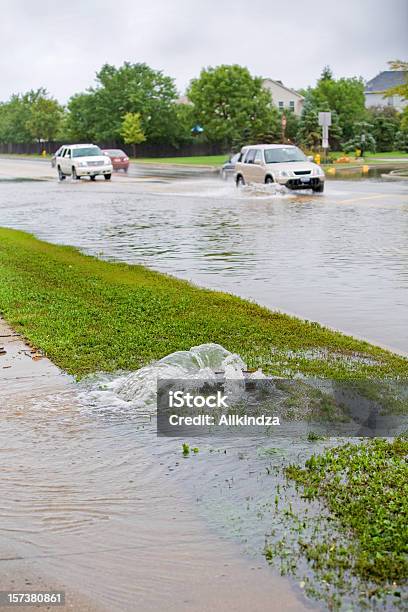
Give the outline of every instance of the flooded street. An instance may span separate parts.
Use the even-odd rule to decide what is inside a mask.
[[[34,353],[2,323],[0,343],[7,349],[0,371],[0,450],[2,477],[0,481],[0,567],[17,582],[33,567],[50,585],[56,582],[68,592],[89,595],[96,610],[134,611],[185,610],[200,612],[221,609],[238,612],[326,609],[326,605],[305,597],[303,580],[281,576],[278,567],[269,567],[263,553],[267,539],[287,536],[287,524],[281,520],[276,501],[284,484],[281,466],[305,460],[311,454],[335,443],[335,439],[310,444],[305,437],[272,439],[265,436],[206,439],[157,438],[154,412],[149,404],[152,380],[144,370],[136,381],[140,386],[128,385],[129,397],[119,393],[124,373],[96,375],[77,383]],[[328,182],[324,195],[294,194],[268,187],[238,189],[215,178],[188,179],[151,176],[143,180],[115,176],[112,183],[80,181],[19,180],[0,174],[0,225],[28,231],[50,242],[72,245],[105,259],[137,263],[207,286],[247,297],[263,305],[299,315],[408,353],[408,184],[376,180]],[[197,445],[198,451],[183,457],[182,442]],[[345,609],[352,609],[357,599],[344,597]],[[287,492],[295,510],[299,496]],[[299,560],[299,573],[308,570]]]
[[[85,252],[105,258],[143,264],[207,287],[219,289],[248,298],[268,307],[298,315],[403,352],[408,352],[408,184],[401,182],[383,182],[379,179],[328,181],[325,194],[275,192],[273,186],[246,187],[241,193],[231,184],[212,179],[171,180],[167,177],[148,177],[142,181],[115,175],[112,184],[81,182],[0,182],[0,225],[26,230],[48,241],[76,246]]]

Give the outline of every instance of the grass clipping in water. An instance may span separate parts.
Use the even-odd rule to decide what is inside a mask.
[[[391,442],[379,438],[359,445],[349,443],[327,451],[320,455],[314,455],[305,463],[305,467],[290,465],[285,470],[287,477],[293,480],[301,487],[303,496],[311,500],[317,498],[323,500],[332,514],[352,537],[348,547],[338,546],[333,541],[313,542],[299,542],[304,554],[315,569],[325,572],[337,571],[341,574],[347,569],[364,580],[381,585],[389,585],[395,590],[397,585],[406,582],[408,575],[408,439],[401,437]]]
[[[18,331],[66,371],[80,377],[96,371],[134,370],[177,350],[188,350],[193,346],[209,342],[219,343],[230,351],[240,354],[249,367],[262,367],[266,374],[287,376],[299,371],[308,375],[338,378],[385,377],[408,376],[408,360],[354,338],[329,330],[314,322],[309,322],[268,310],[250,302],[221,292],[206,290],[141,266],[107,262],[82,254],[76,249],[49,244],[23,232],[0,228],[0,313]]]

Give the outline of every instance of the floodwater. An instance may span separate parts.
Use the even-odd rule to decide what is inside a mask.
[[[217,345],[202,345],[189,352],[177,353],[130,374],[98,374],[76,384],[45,360],[28,363],[29,383],[22,382],[20,365],[14,373],[0,370],[1,407],[0,450],[2,477],[0,481],[0,564],[10,572],[10,567],[19,571],[22,561],[50,582],[57,580],[67,591],[87,595],[98,610],[158,612],[162,610],[203,612],[213,610],[233,612],[298,611],[309,609],[324,609],[333,587],[315,577],[303,558],[297,559],[294,577],[281,576],[279,566],[269,567],[263,555],[265,545],[293,535],[289,520],[292,513],[313,510],[307,521],[324,517],[325,508],[302,500],[293,487],[287,489],[281,468],[289,463],[305,461],[312,453],[337,444],[336,439],[310,443],[307,439],[307,427],[293,435],[209,436],[193,439],[156,437],[154,388],[157,376],[199,377],[223,369],[234,381],[246,364]],[[342,610],[357,609],[362,587],[351,582],[344,596]],[[8,365],[15,357],[25,364],[24,346],[15,338],[16,348],[6,345]],[[33,384],[33,380],[44,377],[60,379],[56,389]],[[306,579],[319,594],[326,594],[322,601],[304,594]],[[182,453],[182,442],[198,447],[198,452]],[[341,535],[330,522],[330,537],[341,542]],[[15,586],[20,589],[24,573],[15,576]],[[393,607],[382,601],[378,609],[392,611]],[[24,393],[24,384],[33,390],[30,399]]]
[[[23,229],[52,242],[74,245],[86,252],[110,259],[143,264],[205,286],[237,294],[271,308],[289,312],[406,353],[408,348],[408,184],[403,182],[386,182],[378,179],[327,181],[325,194],[275,192],[274,186],[247,187],[239,193],[232,184],[213,179],[173,180],[153,176],[143,182],[119,176],[112,183],[83,181],[3,183],[0,187],[0,225]]]
[[[69,588],[78,590],[109,610],[280,610],[300,610],[321,605],[305,597],[300,579],[280,577],[278,568],[268,568],[262,553],[266,538],[275,530],[278,538],[287,529],[273,503],[282,485],[281,467],[286,463],[301,462],[324,443],[310,444],[303,435],[289,441],[263,438],[186,440],[200,450],[184,458],[181,451],[182,439],[156,438],[154,415],[140,407],[151,392],[152,379],[143,371],[138,388],[125,398],[119,394],[123,375],[99,375],[78,385],[70,381],[51,392],[38,384],[28,400],[21,371],[5,376],[10,370],[0,370],[0,387],[2,395],[0,440],[2,475],[0,482],[0,533],[3,563],[18,568],[21,559],[35,565],[44,576],[56,577]],[[325,195],[293,194],[264,187],[238,190],[214,179],[177,181],[154,177],[140,184],[117,177],[113,182],[0,182],[0,225],[24,229],[52,242],[73,245],[100,257],[143,264],[204,285],[249,297],[266,306],[292,312],[406,352],[408,346],[407,305],[408,271],[408,189],[405,183],[385,183],[376,180],[328,182]],[[349,608],[357,605],[353,597],[344,601]]]
[[[69,598],[72,591],[91,600],[95,610],[124,611],[189,611],[224,610],[239,612],[271,610],[293,612],[317,606],[307,601],[296,581],[283,577],[268,567],[262,555],[264,535],[270,527],[271,515],[262,522],[256,520],[257,499],[251,510],[241,497],[247,486],[239,487],[236,495],[227,478],[243,480],[255,493],[268,461],[256,454],[259,439],[246,441],[254,465],[249,469],[247,461],[236,460],[243,447],[239,440],[204,442],[194,462],[182,456],[180,439],[157,438],[152,393],[154,382],[148,371],[132,374],[132,380],[138,377],[138,389],[124,401],[119,390],[127,377],[99,375],[77,385],[46,360],[31,360],[29,349],[0,321],[1,338],[6,350],[0,371],[1,406],[0,451],[2,477],[0,481],[0,584],[2,588],[37,589],[37,581],[26,578],[26,568],[51,584],[62,584]],[[269,477],[269,492],[264,488],[265,500],[271,495],[275,482]],[[5,583],[4,576],[13,576],[13,584]],[[235,509],[235,519],[230,519],[231,503]],[[245,542],[244,533],[251,539],[249,546]],[[237,519],[241,522],[243,531],[238,528]],[[150,374],[158,373],[151,365]]]

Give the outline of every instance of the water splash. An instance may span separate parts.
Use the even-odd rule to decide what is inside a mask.
[[[88,407],[97,406],[101,409],[106,408],[122,410],[126,408],[139,409],[151,415],[156,409],[156,392],[158,379],[180,379],[187,380],[191,379],[204,381],[215,380],[221,374],[228,380],[244,379],[244,372],[246,365],[240,356],[227,350],[219,344],[208,343],[197,346],[185,351],[177,351],[134,372],[114,376],[102,374],[85,382],[85,390],[82,394],[82,400]],[[262,372],[255,372],[252,377],[260,377]]]

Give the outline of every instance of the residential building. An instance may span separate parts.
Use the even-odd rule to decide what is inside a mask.
[[[377,106],[389,106],[401,111],[408,104],[407,100],[397,95],[387,96],[387,92],[392,88],[396,86],[401,85],[407,82],[408,74],[404,71],[391,70],[381,72],[375,77],[366,83],[365,92],[365,104],[366,108]]]
[[[280,110],[292,110],[298,117],[301,113],[303,107],[304,97],[296,91],[285,86],[283,84],[280,80],[273,80],[269,78],[265,78],[263,81],[263,87],[271,93],[273,104]]]

